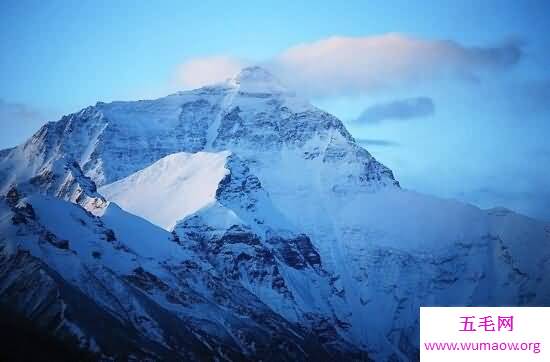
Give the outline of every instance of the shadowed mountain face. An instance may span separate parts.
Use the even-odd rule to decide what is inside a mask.
[[[224,83],[149,101],[101,103],[43,126],[28,142],[0,154],[0,258],[0,301],[19,306],[17,311],[63,338],[76,338],[81,347],[106,356],[129,358],[208,360],[327,360],[342,359],[413,360],[418,359],[419,305],[550,305],[550,226],[506,210],[482,210],[469,205],[402,190],[389,169],[378,162],[356,142],[338,119],[295,96],[262,68],[251,67]]]

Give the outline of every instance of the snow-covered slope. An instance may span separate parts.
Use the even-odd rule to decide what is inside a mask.
[[[39,217],[39,224],[19,222],[28,210],[24,205],[5,207],[0,232],[6,250],[30,250],[29,265],[44,263],[64,282],[102,306],[97,312],[133,301],[123,314],[137,331],[152,343],[164,344],[171,332],[158,324],[194,319],[209,321],[191,332],[201,334],[196,348],[223,346],[223,350],[209,349],[209,354],[237,359],[243,356],[268,359],[275,345],[286,353],[280,358],[314,359],[308,346],[346,360],[367,355],[378,360],[417,360],[419,305],[550,305],[550,225],[501,209],[487,211],[451,200],[444,200],[401,189],[392,172],[356,143],[340,120],[294,95],[263,69],[252,66],[227,82],[150,101],[101,103],[48,124],[23,145],[0,153],[0,190],[7,200],[13,185],[36,210],[45,210],[51,205],[52,214]],[[74,276],[106,268],[111,276],[141,290],[139,296],[122,286],[114,289],[111,301],[96,299],[101,287]],[[85,225],[97,225],[112,230],[123,247],[102,253],[100,259],[87,257],[95,246],[112,248],[83,229],[83,224],[60,221],[81,214]],[[163,313],[134,316],[135,303],[162,306]],[[55,253],[44,253],[40,239],[42,227],[52,232]],[[74,253],[57,251],[65,240],[82,240],[85,246],[74,246]],[[3,276],[19,272],[21,284],[27,272],[33,281],[32,267],[19,268],[6,268]],[[172,353],[193,348],[177,341],[166,347]],[[5,258],[13,264],[22,257],[11,253]],[[173,299],[183,300],[185,307],[173,306]],[[99,349],[109,351],[104,342],[96,341]],[[36,236],[22,240],[19,233]],[[281,342],[266,342],[276,336]],[[31,300],[39,297],[25,294]]]
[[[228,152],[213,153],[201,152],[192,154],[182,152],[169,155],[156,162],[152,165],[125,178],[100,188],[100,193],[126,210],[142,217],[168,230],[172,229],[178,220],[215,201],[215,194],[219,183],[228,171],[224,168]]]
[[[337,349],[330,353],[315,340],[306,341],[303,328],[280,317],[241,285],[217,273],[210,263],[190,248],[183,248],[172,234],[124,211],[111,202],[102,217],[96,217],[74,204],[40,194],[24,195],[12,187],[6,196],[0,199],[0,228],[2,235],[0,246],[0,301],[15,308],[61,337],[76,337],[81,346],[111,357],[162,360],[200,360],[207,359],[233,360],[252,359],[256,353],[279,356],[283,360],[306,360],[318,355],[324,360],[338,353]],[[271,343],[274,334],[281,344]]]

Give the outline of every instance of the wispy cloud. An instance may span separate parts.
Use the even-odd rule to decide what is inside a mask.
[[[271,59],[265,60],[262,65],[268,67],[290,87],[309,96],[325,96],[364,93],[407,83],[419,82],[445,77],[450,77],[466,80],[477,80],[486,72],[507,68],[517,63],[523,54],[519,44],[511,42],[496,46],[478,47],[467,46],[451,40],[437,40],[425,39],[399,34],[384,34],[384,35],[361,37],[331,37],[314,42],[301,44],[285,50]],[[183,86],[204,84],[222,80],[244,64],[241,60],[230,57],[216,57],[192,59],[181,66],[178,73]]]
[[[19,122],[30,122],[34,121],[43,117],[42,113],[38,111],[33,108],[23,104],[17,103],[13,103],[0,99],[0,122],[3,124]]]
[[[0,98],[0,126],[3,132],[0,135],[0,144],[13,146],[27,138],[34,132],[44,123],[46,122],[47,117],[43,112],[38,110],[33,107],[24,104],[8,102]]]
[[[365,109],[355,121],[355,123],[371,124],[389,120],[409,120],[415,118],[427,117],[433,115],[435,111],[435,106],[431,98],[425,97],[418,97],[414,98],[411,98],[396,100],[386,103],[375,104]]]
[[[488,186],[457,193],[456,197],[469,202],[473,202],[484,208],[500,207],[504,206],[520,213],[537,218],[541,220],[550,221],[550,193],[543,189],[510,190],[500,189],[494,186]]]
[[[368,146],[392,147],[399,146],[399,143],[398,143],[394,141],[382,139],[371,139],[360,138],[356,139],[356,141],[363,145]]]
[[[233,57],[225,56],[212,56],[206,57],[193,58],[187,61],[178,66],[176,73],[175,80],[178,85],[191,89],[223,81],[237,74],[244,65],[243,61]]]

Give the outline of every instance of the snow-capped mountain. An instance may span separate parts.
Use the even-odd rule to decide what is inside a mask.
[[[444,200],[402,189],[389,170],[355,142],[340,120],[296,96],[262,68],[252,66],[226,82],[149,101],[101,103],[43,126],[27,143],[0,153],[0,192],[2,196],[0,219],[0,300],[20,306],[18,310],[62,336],[76,336],[84,346],[104,355],[159,359],[242,359],[310,360],[337,359],[414,360],[418,358],[419,305],[550,305],[550,225],[503,209],[485,210],[450,200]]]

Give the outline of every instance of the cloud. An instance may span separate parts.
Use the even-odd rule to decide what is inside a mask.
[[[7,123],[22,122],[27,122],[34,121],[41,118],[42,114],[34,109],[28,106],[23,104],[7,102],[0,98],[0,121],[3,125]]]
[[[389,33],[383,35],[360,37],[330,37],[314,42],[301,44],[285,50],[271,59],[266,60],[260,64],[270,69],[289,87],[308,96],[320,97],[366,93],[390,87],[447,77],[478,81],[484,73],[510,67],[517,63],[523,54],[519,44],[512,42],[490,47],[472,47],[463,45],[455,41],[423,39],[406,35]],[[180,68],[179,74],[184,85],[195,85],[224,80],[231,73],[236,73],[242,61],[232,57],[218,56],[220,57],[197,58],[183,64]]]
[[[237,74],[245,65],[244,61],[228,56],[210,56],[190,59],[177,67],[176,74],[176,83],[185,88],[191,89],[198,88],[202,86],[217,83],[225,80]]]
[[[358,142],[366,146],[375,146],[390,147],[399,146],[399,143],[398,143],[394,141],[381,139],[368,139],[360,138],[355,140]]]
[[[27,105],[17,103],[13,103],[0,99],[0,126],[2,130],[0,134],[0,149],[10,146],[13,146],[29,137],[39,127],[46,122],[46,116],[41,112]]]
[[[285,51],[276,58],[274,67],[289,81],[294,85],[304,84],[306,93],[322,96],[328,93],[362,93],[406,83],[416,82],[441,77],[456,77],[469,80],[477,79],[482,72],[509,67],[517,63],[521,56],[521,50],[518,44],[510,43],[494,47],[467,47],[454,41],[440,40],[428,40],[397,34],[363,37],[332,37],[315,42],[296,46]]]
[[[497,188],[493,186],[485,186],[473,190],[465,191],[456,194],[457,198],[468,202],[472,202],[483,208],[490,208],[503,206],[518,212],[541,220],[550,221],[550,193],[543,189],[506,190]]]
[[[373,105],[364,110],[361,114],[355,121],[355,123],[371,124],[389,120],[407,120],[415,118],[425,117],[433,115],[435,111],[435,107],[431,98],[425,97],[417,97],[397,100],[387,103],[381,103]]]

